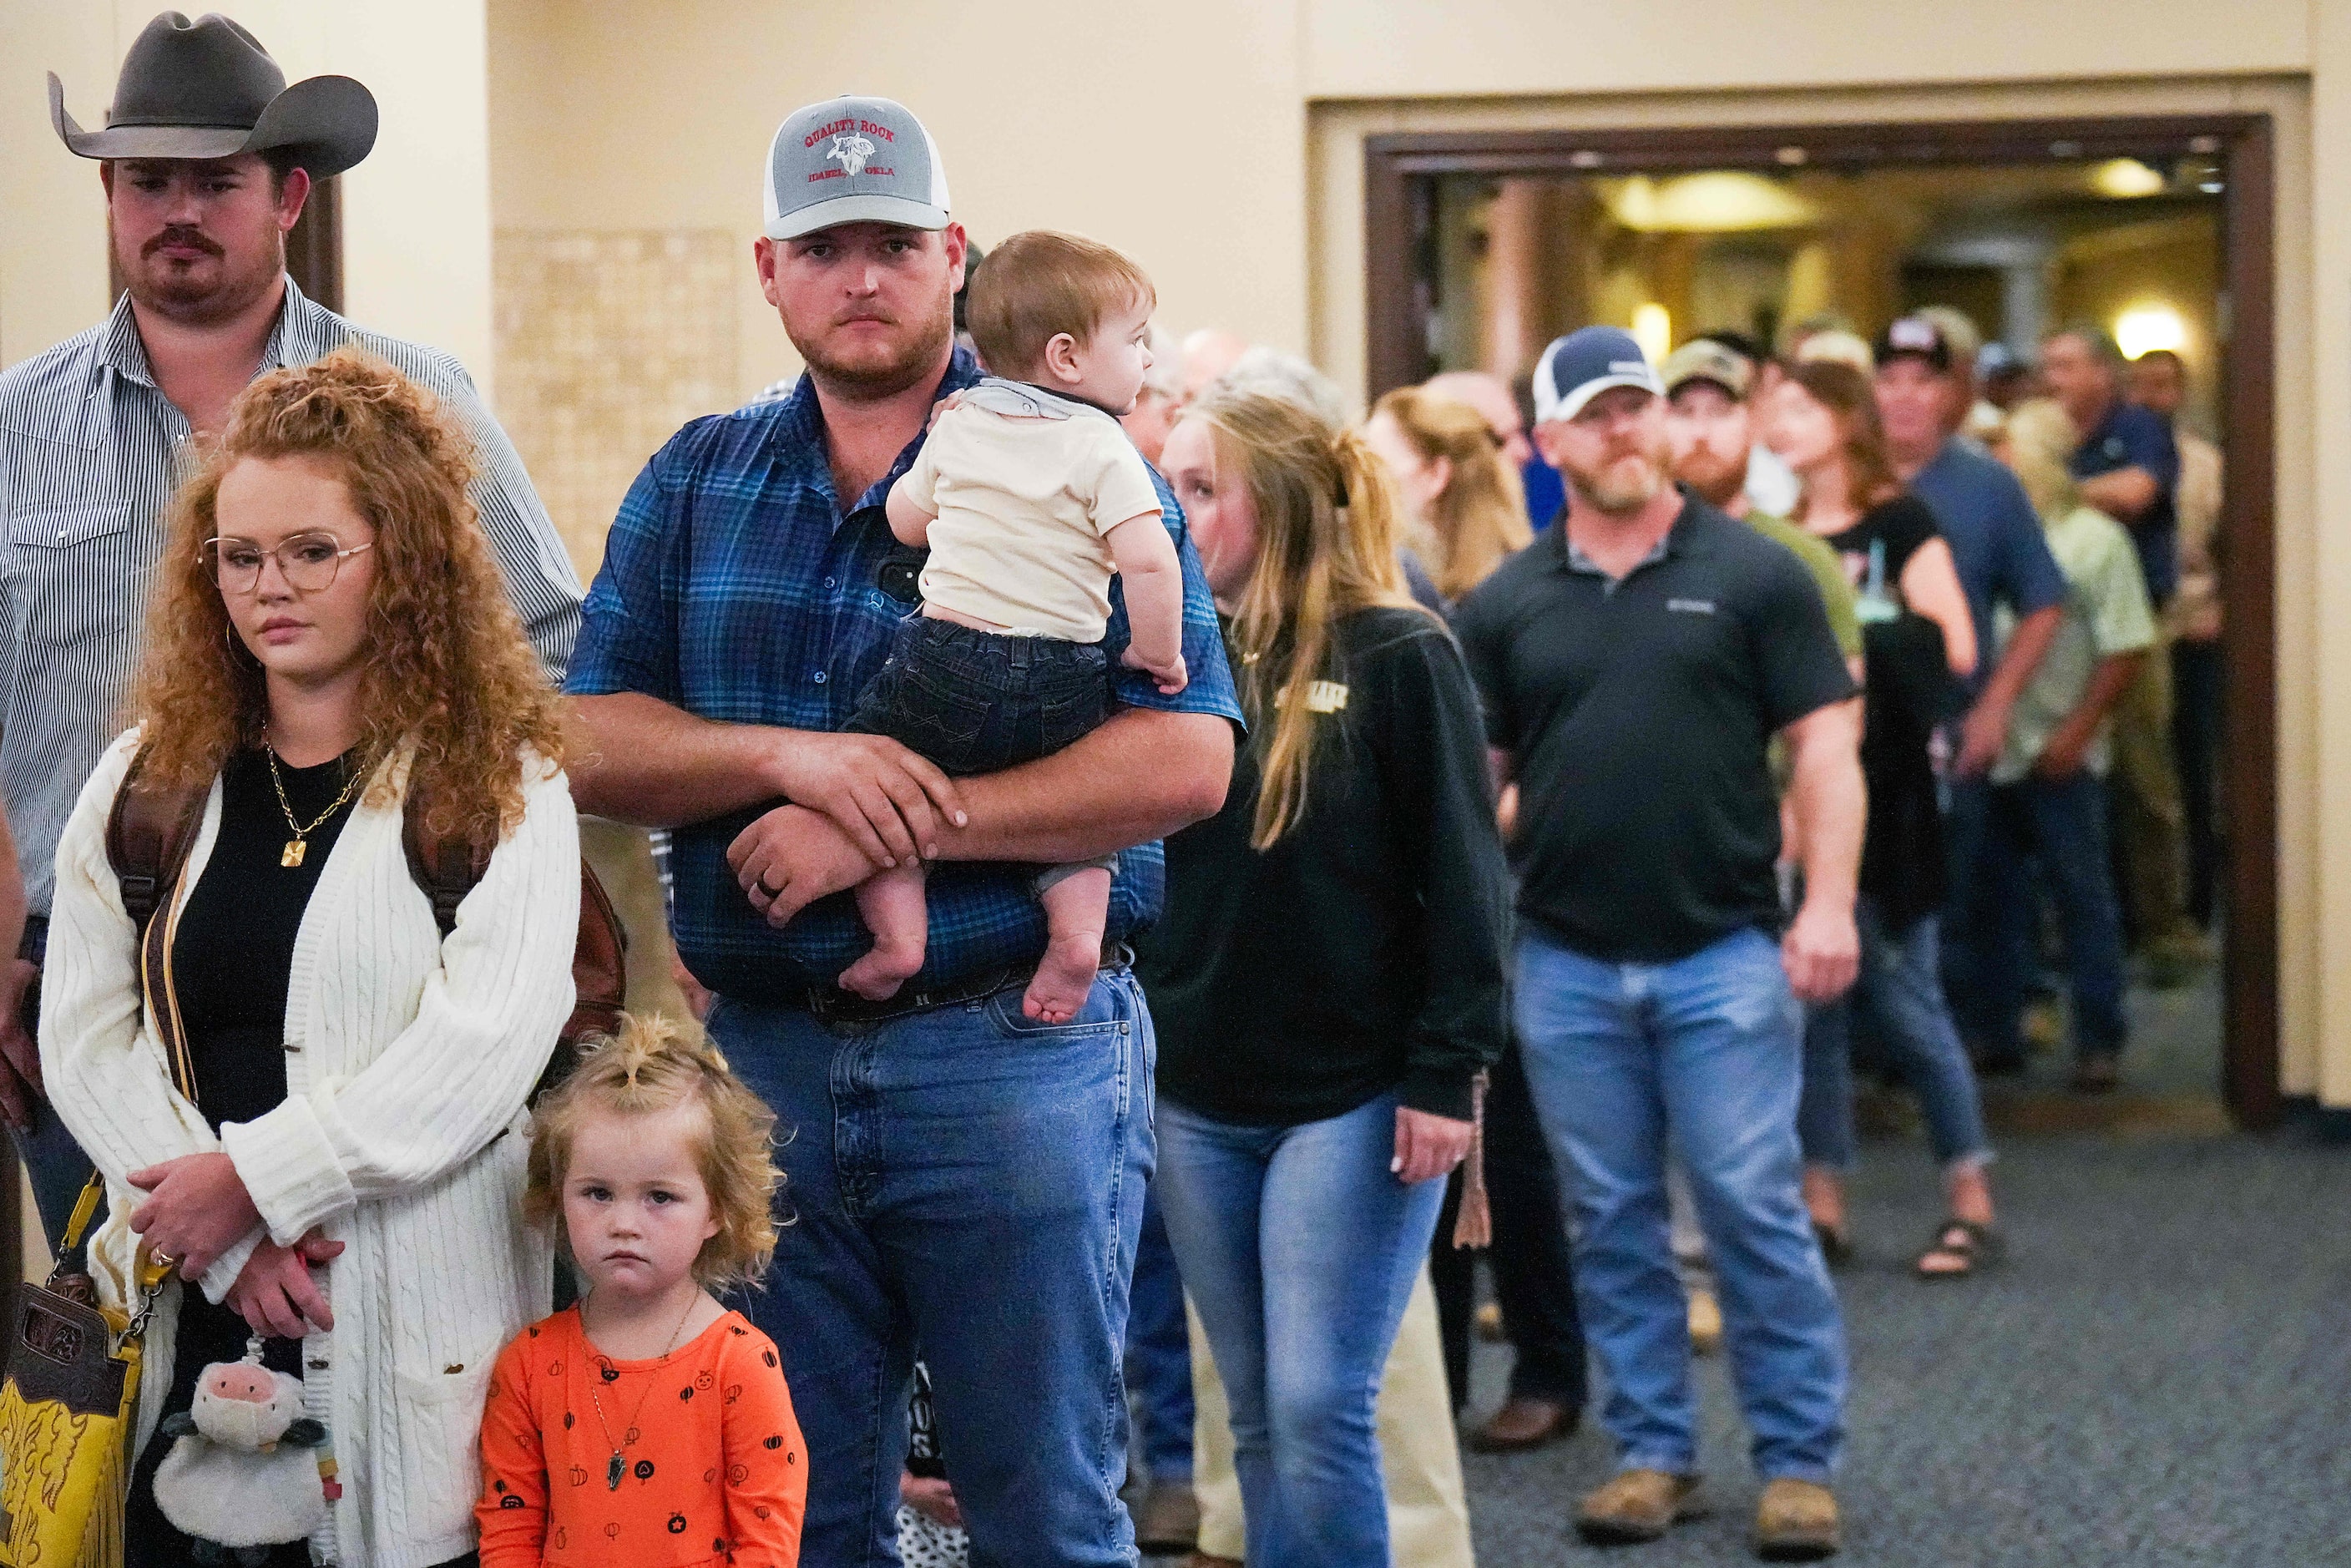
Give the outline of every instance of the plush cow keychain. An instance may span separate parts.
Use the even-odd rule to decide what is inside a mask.
[[[200,1564],[234,1561],[246,1568],[263,1563],[272,1545],[304,1541],[326,1522],[327,1502],[316,1450],[328,1441],[323,1424],[301,1416],[305,1388],[301,1380],[262,1365],[260,1340],[255,1339],[244,1361],[208,1364],[200,1378],[191,1411],[165,1417],[157,1437],[176,1439],[159,1467],[153,1481],[154,1499],[167,1520],[193,1541],[193,1555]]]

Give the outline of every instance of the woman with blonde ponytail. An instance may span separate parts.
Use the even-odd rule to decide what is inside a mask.
[[[1430,1241],[1446,1184],[1471,1145],[1473,1081],[1504,1042],[1502,926],[1506,890],[1477,697],[1449,633],[1408,597],[1397,555],[1397,501],[1384,465],[1362,440],[1294,401],[1227,387],[1195,402],[1169,437],[1164,466],[1190,522],[1222,619],[1251,730],[1220,813],[1169,839],[1166,909],[1139,963],[1158,1030],[1159,1195],[1178,1261],[1227,1385],[1251,1563],[1384,1568],[1391,1556],[1374,1411],[1382,1371]]]

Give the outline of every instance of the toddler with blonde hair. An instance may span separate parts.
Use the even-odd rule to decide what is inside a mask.
[[[771,1202],[782,1180],[772,1160],[773,1113],[736,1078],[699,1030],[658,1016],[630,1016],[611,1037],[592,1043],[570,1075],[536,1108],[525,1207],[535,1222],[549,1225],[588,1291],[579,1304],[529,1327],[501,1354],[490,1384],[482,1437],[484,1489],[477,1505],[483,1568],[700,1563],[783,1568],[797,1563],[807,1487],[806,1452],[774,1343],[712,1294],[713,1288],[758,1284],[777,1245]]]

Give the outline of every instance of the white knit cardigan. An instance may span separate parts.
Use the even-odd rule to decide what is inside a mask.
[[[326,1423],[344,1493],[312,1547],[319,1559],[364,1568],[424,1568],[474,1550],[480,1420],[490,1366],[504,1343],[549,1309],[551,1249],[520,1217],[529,1127],[524,1103],[575,999],[570,972],[580,885],[576,818],[563,774],[528,764],[525,818],[497,848],[444,942],[405,859],[400,800],[360,803],[334,844],[298,928],[286,1011],[287,1097],[275,1111],[213,1135],[204,1117],[173,1089],[160,1038],[141,1005],[132,932],[102,841],[109,810],[135,747],[135,731],[112,746],[87,784],[59,845],[39,1032],[43,1074],[58,1114],[108,1179],[111,1209],[90,1253],[102,1294],[120,1303],[136,1244],[126,1218],[140,1200],[126,1174],[179,1155],[223,1150],[231,1156],[275,1240],[289,1245],[316,1226],[347,1248],[325,1270],[337,1328],[304,1341],[307,1413]],[[151,1434],[171,1380],[177,1284],[160,1303],[148,1337],[140,1433]],[[222,795],[215,780],[178,897],[201,876],[219,830]],[[213,1301],[224,1296],[264,1232],[260,1226],[199,1281]]]

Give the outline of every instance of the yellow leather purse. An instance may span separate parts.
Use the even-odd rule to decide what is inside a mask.
[[[122,1568],[124,1511],[136,1427],[144,1332],[172,1264],[158,1265],[145,1243],[136,1251],[130,1311],[102,1306],[87,1265],[87,1235],[107,1201],[102,1176],[93,1174],[76,1204],[47,1286],[21,1286],[0,1369],[0,1568]],[[164,1043],[174,1086],[193,1105],[197,1090],[169,973],[172,921],[152,917],[172,899],[204,805],[203,791],[154,791],[141,783],[141,755],[131,765],[109,814],[107,851],[137,935],[144,1015]]]
[[[80,1196],[63,1239],[63,1254],[46,1285],[21,1287],[0,1383],[0,1568],[119,1568],[123,1560],[122,1520],[139,1395],[142,1337],[156,1295],[170,1270],[155,1266],[143,1247],[139,1256],[136,1306],[131,1313],[100,1305],[86,1265],[85,1238],[103,1202],[103,1184],[94,1176]]]

